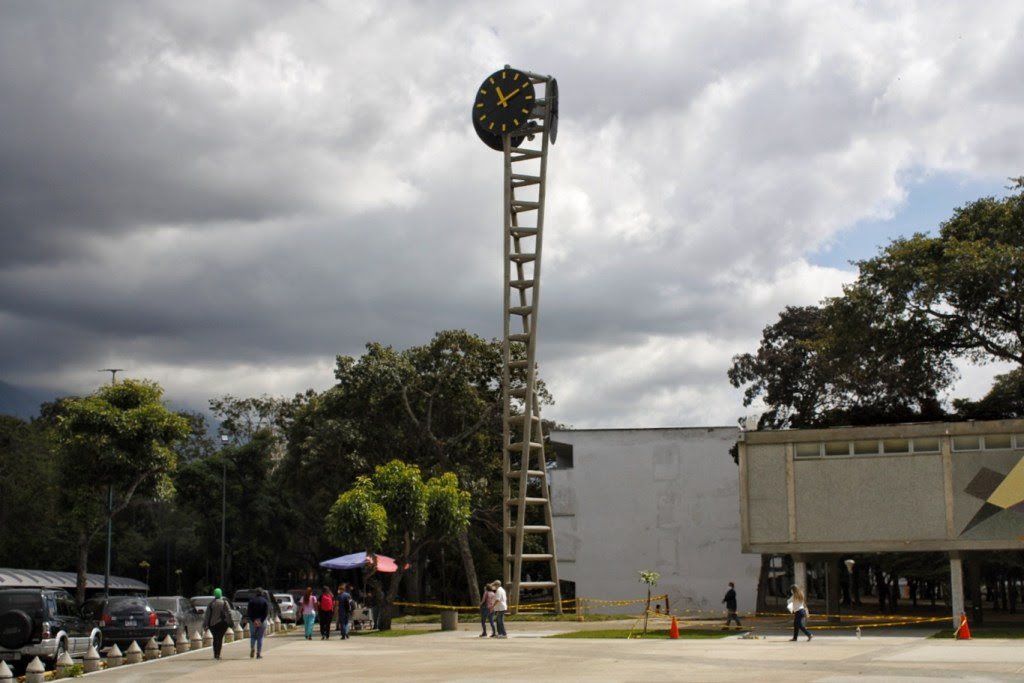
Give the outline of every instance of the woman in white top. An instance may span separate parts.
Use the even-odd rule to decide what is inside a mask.
[[[792,641],[797,641],[799,633],[802,632],[807,636],[807,640],[810,641],[812,637],[806,626],[807,612],[805,596],[803,592],[795,583],[791,588],[791,595],[786,605],[794,615],[794,627]]]

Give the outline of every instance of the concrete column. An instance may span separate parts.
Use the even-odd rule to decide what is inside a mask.
[[[960,624],[960,615],[965,613],[962,560],[959,552],[953,550],[950,554],[951,601],[952,607],[952,626],[955,630]]]
[[[806,562],[804,556],[800,555],[794,555],[792,556],[794,568],[794,583],[807,595],[806,568]]]

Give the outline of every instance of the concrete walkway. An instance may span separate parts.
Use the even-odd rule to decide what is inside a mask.
[[[287,681],[558,681],[593,681],[612,682],[668,680],[714,682],[755,681],[759,683],[806,681],[841,683],[857,681],[911,683],[937,680],[1024,681],[1024,642],[1017,640],[973,640],[927,639],[934,630],[883,632],[877,629],[859,639],[847,632],[820,630],[811,642],[792,642],[782,628],[753,640],[733,635],[719,640],[665,640],[553,639],[543,637],[559,632],[579,630],[580,624],[569,622],[519,622],[508,620],[508,639],[478,638],[479,626],[462,623],[458,630],[443,632],[430,625],[428,633],[389,638],[355,636],[347,640],[306,641],[298,631],[267,637],[262,660],[250,659],[248,641],[226,644],[219,662],[208,649],[89,675],[101,682],[232,681],[259,679]],[[630,628],[634,622],[605,622],[587,627]]]

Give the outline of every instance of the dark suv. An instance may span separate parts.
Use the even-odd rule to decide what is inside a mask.
[[[37,656],[49,667],[53,667],[62,653],[67,651],[72,657],[83,658],[92,644],[99,651],[102,644],[102,633],[90,621],[84,618],[68,591],[57,589],[9,588],[0,590],[0,659],[25,665]]]

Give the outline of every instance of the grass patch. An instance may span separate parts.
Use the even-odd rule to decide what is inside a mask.
[[[649,629],[645,636],[641,630],[619,629],[592,629],[552,635],[547,638],[606,639],[644,639],[651,640],[658,639],[665,640],[670,639],[670,629]],[[696,629],[683,629],[679,631],[680,639],[716,639],[725,637],[732,634],[718,630]]]

